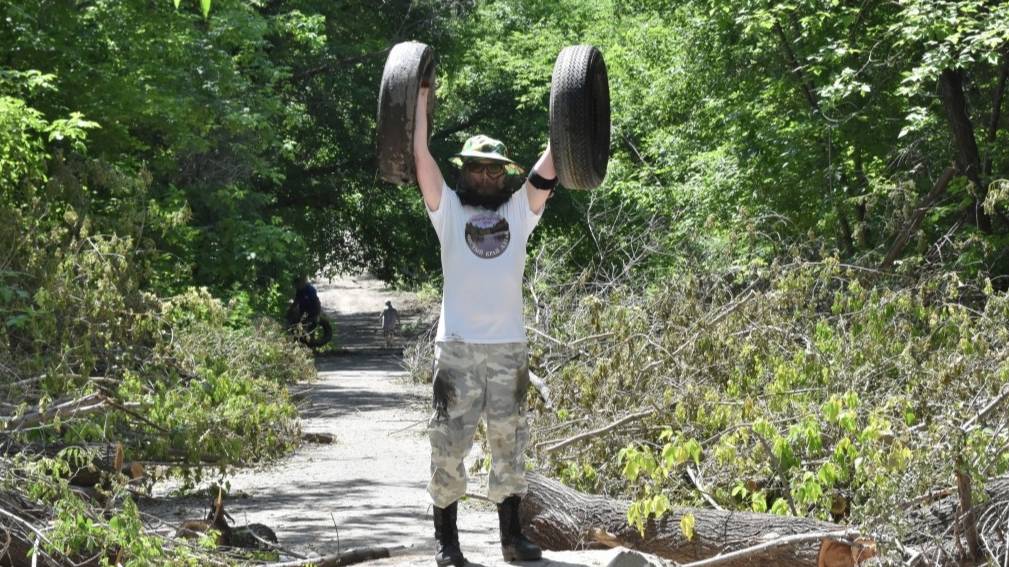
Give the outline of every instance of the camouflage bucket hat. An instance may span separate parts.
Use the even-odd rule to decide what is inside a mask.
[[[523,168],[507,157],[507,149],[503,142],[484,135],[477,135],[467,139],[461,151],[451,158],[450,162],[461,168],[466,161],[489,160],[504,163],[508,174],[516,175],[523,173]]]

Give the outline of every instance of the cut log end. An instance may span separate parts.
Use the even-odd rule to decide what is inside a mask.
[[[855,567],[876,556],[876,546],[874,541],[869,538],[859,537],[853,542],[849,542],[827,538],[822,540],[816,567]]]

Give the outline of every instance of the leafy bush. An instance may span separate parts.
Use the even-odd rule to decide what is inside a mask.
[[[211,465],[224,475],[234,465],[277,458],[289,452],[299,441],[298,415],[286,392],[286,385],[315,377],[310,353],[290,338],[276,321],[254,317],[249,295],[239,292],[226,304],[203,289],[189,288],[165,300],[145,286],[155,283],[154,270],[164,267],[148,233],[170,229],[173,221],[146,198],[149,176],[83,157],[85,130],[91,126],[79,116],[48,122],[17,99],[0,99],[0,122],[12,127],[0,131],[0,164],[19,163],[16,177],[0,177],[0,238],[11,246],[0,251],[0,385],[4,398],[0,432],[3,507],[32,518],[51,518],[55,527],[44,553],[80,559],[102,553],[111,561],[143,566],[171,558],[183,564],[205,564],[188,551],[164,546],[145,531],[121,477],[102,486],[110,516],[70,491],[65,477],[87,462],[84,447],[121,443],[127,460],[159,461],[168,467],[149,467],[148,483],[167,475],[181,475],[189,485],[200,480]],[[1,528],[23,541],[32,541],[23,524],[3,518]],[[46,138],[66,141],[63,149],[41,142]],[[26,505],[41,512],[24,512]],[[50,455],[47,448],[63,449]]]

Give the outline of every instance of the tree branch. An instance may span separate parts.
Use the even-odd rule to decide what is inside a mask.
[[[79,417],[93,414],[106,407],[105,396],[101,394],[93,394],[72,400],[50,407],[46,411],[27,414],[19,419],[14,416],[0,416],[0,421],[14,422],[14,429],[33,427],[37,425],[50,422],[58,418],[63,419],[69,417]]]
[[[328,61],[317,66],[301,70],[293,73],[290,79],[293,82],[300,82],[311,78],[319,74],[341,67],[361,62],[374,58],[387,56],[392,49],[391,46],[378,51],[370,52]]]
[[[796,534],[782,537],[760,544],[702,560],[678,565],[681,567],[710,567],[754,555],[758,555],[767,550],[777,547],[787,546],[814,541],[831,540],[843,540],[846,544],[855,546],[854,538],[859,534],[853,531],[836,531],[834,532],[816,532],[801,534]]]
[[[442,139],[447,136],[471,127],[478,123],[482,120],[492,115],[492,111],[489,107],[478,111],[469,116],[466,120],[455,125],[437,131],[432,135],[432,139]]]
[[[954,166],[949,166],[944,171],[929,193],[922,199],[912,216],[911,220],[897,236],[879,267],[880,271],[888,270],[895,260],[902,252],[910,239],[911,234],[915,232],[922,221],[926,213],[945,190],[951,180],[959,170]]]
[[[987,134],[988,150],[989,154],[986,158],[982,169],[985,176],[989,176],[992,171],[993,160],[990,154],[996,140],[1001,114],[1001,110],[1002,102],[1004,97],[1006,84],[1009,79],[1009,46],[1003,50],[1001,65],[993,99],[993,104]]]
[[[980,556],[980,545],[975,514],[973,509],[971,481],[970,475],[965,466],[962,455],[958,455],[955,474],[956,478],[958,495],[960,502],[960,526],[963,530],[967,543],[969,558],[976,561]]]
[[[612,430],[622,425],[655,414],[655,409],[648,410],[628,415],[606,426],[593,430],[585,432],[557,442],[550,442],[554,444],[547,446],[544,450],[545,453],[551,453],[559,450],[567,446],[591,437],[597,436]]]
[[[332,567],[350,565],[376,559],[394,557],[410,549],[413,545],[399,545],[385,547],[377,546],[351,549],[346,552],[282,563],[273,563],[274,567],[302,567],[311,565],[317,567]]]
[[[819,102],[812,87],[808,82],[799,63],[796,55],[780,23],[776,21],[774,25],[774,29],[779,39],[789,65],[791,66],[791,70],[800,84],[804,95],[811,108],[815,113],[820,114]]]
[[[758,433],[751,428],[750,430],[753,434],[761,443],[775,467],[775,469],[784,485],[783,492],[791,512],[793,516],[798,516],[797,508],[791,494],[791,490],[787,474],[783,467],[781,462],[774,453],[773,449],[767,439],[762,435]]]
[[[995,408],[1009,397],[1009,383],[1003,387],[1001,393],[987,405],[976,415],[966,422],[961,427],[961,431],[965,433],[969,432],[975,423],[979,422],[992,412]]]

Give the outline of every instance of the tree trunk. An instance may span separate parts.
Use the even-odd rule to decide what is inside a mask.
[[[870,231],[867,216],[867,211],[866,200],[862,198],[855,207],[856,220],[859,224],[857,232],[856,245],[863,250],[872,246],[872,234]],[[864,196],[871,191],[870,183],[865,171],[862,154],[864,153],[860,147],[856,147],[855,160],[855,174],[859,188],[859,196]]]
[[[958,70],[944,69],[939,78],[940,96],[946,113],[958,155],[957,161],[960,171],[975,185],[978,196],[973,206],[972,217],[983,232],[990,233],[992,229],[990,219],[981,206],[985,198],[987,189],[981,177],[981,162],[973,125],[969,117],[966,98],[964,94],[962,76]]]
[[[845,526],[805,518],[696,508],[678,508],[670,510],[660,520],[648,520],[644,537],[627,520],[628,502],[580,493],[544,476],[528,472],[529,489],[522,501],[520,510],[524,533],[546,550],[564,550],[622,546],[680,562],[698,561],[796,534],[835,532],[845,532]],[[772,565],[779,567],[817,567],[822,548],[828,548],[827,554],[846,557],[847,561],[827,560],[822,566],[831,567],[849,566],[856,564],[849,549],[840,549],[845,553],[837,554],[838,546],[846,548],[858,547],[824,538],[791,545],[770,546],[735,559],[726,558],[719,566]],[[689,541],[681,531],[680,522],[687,513],[694,516],[693,536]]]
[[[846,258],[850,258],[854,256],[855,252],[855,246],[852,229],[845,212],[840,205],[835,205],[835,212],[838,217],[840,232],[840,237],[842,250]]]
[[[993,164],[992,154],[994,150],[994,146],[997,139],[997,134],[1000,123],[1002,102],[1004,97],[1006,84],[1009,79],[1009,46],[1003,50],[1001,63],[999,69],[999,74],[994,92],[992,108],[989,123],[987,139],[987,146],[986,150],[988,154],[983,165],[982,174],[986,176],[990,176],[992,172]]]

